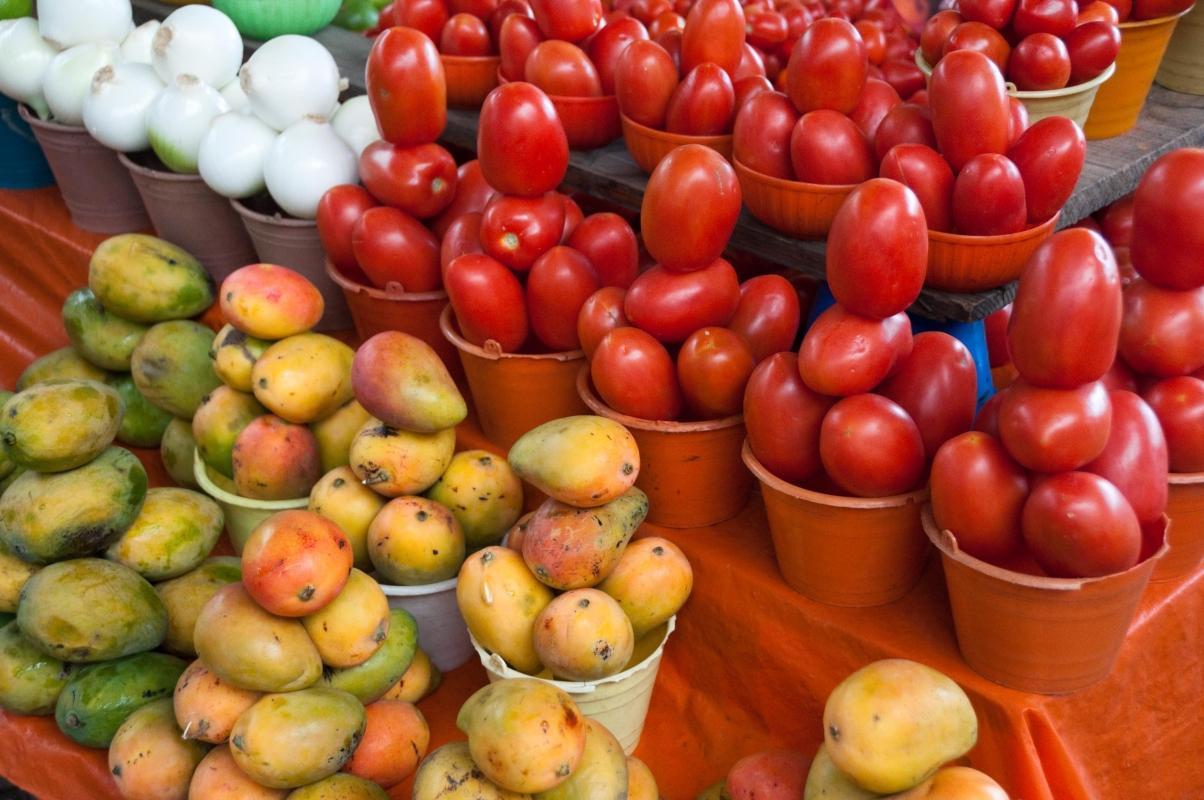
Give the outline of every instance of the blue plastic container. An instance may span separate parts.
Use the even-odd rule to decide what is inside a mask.
[[[0,188],[13,189],[39,188],[54,185],[54,179],[43,153],[30,128],[19,116],[17,102],[0,95]]]

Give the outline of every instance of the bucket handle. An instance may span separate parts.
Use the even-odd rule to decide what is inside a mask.
[[[502,346],[497,340],[490,338],[485,341],[481,347],[484,357],[494,360],[498,360],[503,356],[504,352]]]

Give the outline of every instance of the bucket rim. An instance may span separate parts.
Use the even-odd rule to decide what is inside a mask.
[[[155,169],[138,164],[131,159],[127,153],[118,152],[117,156],[122,165],[132,174],[166,183],[205,183],[199,174],[187,174]]]
[[[485,360],[496,361],[507,359],[528,359],[546,361],[567,362],[586,358],[582,349],[549,353],[526,354],[505,352],[495,340],[487,340],[484,347],[473,344],[462,337],[452,321],[453,310],[450,303],[440,313],[439,326],[444,337],[463,353],[473,355]]]
[[[1117,25],[1122,31],[1130,29],[1136,29],[1146,27],[1154,27],[1182,17],[1189,13],[1194,9],[1196,4],[1194,3],[1183,11],[1168,15],[1153,18],[1145,20],[1128,20]]]
[[[210,478],[208,474],[208,466],[197,449],[194,453],[194,465],[193,470],[194,476],[202,489],[214,499],[225,504],[249,510],[274,511],[293,510],[308,506],[308,497],[289,500],[257,500],[230,493],[216,485]]]
[[[676,134],[646,126],[631,119],[620,111],[620,118],[625,129],[628,125],[636,133],[648,138],[677,145],[692,144],[714,145],[733,142],[733,134],[699,135]]]
[[[1180,473],[1170,472],[1168,475],[1168,483],[1172,485],[1191,485],[1204,484],[1204,472],[1186,473]]]
[[[805,192],[811,194],[833,195],[850,193],[860,185],[856,183],[850,184],[823,184],[804,181],[785,179],[763,173],[753,169],[742,162],[733,154],[732,163],[738,175],[745,174],[752,180],[776,188],[796,192]]]
[[[742,457],[746,466],[761,483],[782,494],[818,505],[833,507],[855,509],[878,509],[897,508],[917,503],[926,503],[930,491],[927,486],[909,493],[873,498],[830,494],[808,489],[789,483],[770,472],[755,456],[746,437],[742,449]]]
[[[429,584],[415,585],[411,586],[390,584],[381,581],[374,572],[373,577],[387,597],[396,597],[400,598],[428,596],[442,593],[455,589],[458,582],[458,575],[445,580]]]
[[[448,296],[445,290],[437,290],[429,292],[409,293],[400,288],[381,289],[361,283],[345,275],[340,268],[331,261],[329,257],[324,257],[325,273],[336,285],[346,292],[353,294],[363,294],[374,299],[393,301],[412,302],[447,301]],[[397,285],[390,283],[390,288]]]
[[[614,410],[604,403],[594,391],[590,377],[590,367],[586,363],[578,373],[576,380],[578,395],[594,414],[617,422],[630,429],[662,433],[699,433],[723,430],[742,425],[744,421],[743,413],[712,420],[682,422],[667,420],[649,420],[630,416]]]

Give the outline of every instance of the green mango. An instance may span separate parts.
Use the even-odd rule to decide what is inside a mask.
[[[357,666],[324,670],[321,679],[323,685],[349,692],[365,704],[374,702],[382,697],[405,673],[414,657],[417,646],[417,622],[405,609],[393,608],[390,612],[390,620],[387,636],[379,649],[367,660]]]
[[[208,354],[213,332],[199,323],[183,320],[159,323],[150,329],[136,348],[132,359],[131,370],[135,383],[151,403],[175,416],[191,419],[205,396],[221,385]]]
[[[120,395],[113,389],[100,382],[68,380],[43,383],[22,391],[9,398],[0,409],[0,439],[9,459],[21,466],[40,472],[61,472],[87,464],[108,447],[116,436],[124,410]]]
[[[389,800],[389,795],[377,784],[369,780],[346,773],[336,773],[321,780],[290,792],[286,800]]]
[[[195,440],[193,439],[191,421],[179,418],[172,418],[164,431],[160,445],[160,453],[163,464],[169,476],[178,484],[187,488],[199,488],[194,471],[194,457],[196,450]]]
[[[104,382],[109,376],[108,372],[92,364],[79,355],[72,347],[68,346],[47,354],[30,363],[17,380],[16,389],[21,391],[39,383],[59,379],[90,380]]]
[[[192,435],[198,451],[206,463],[214,470],[229,478],[233,478],[233,464],[232,455],[235,441],[244,428],[253,420],[268,413],[255,396],[221,385],[205,396],[192,419]]]
[[[88,286],[106,310],[128,320],[144,323],[186,319],[200,314],[213,304],[215,296],[215,283],[198,260],[182,249],[161,239],[143,234],[122,234],[110,238],[100,244],[94,252],[89,265]]]
[[[78,668],[46,655],[23,635],[14,619],[0,628],[0,707],[12,714],[45,716],[52,714],[59,696]]]
[[[38,571],[39,567],[22,560],[11,553],[7,546],[0,542],[0,612],[10,612],[15,614],[18,604],[21,590],[28,578]]]
[[[90,747],[102,748],[107,747],[120,726],[137,709],[159,699],[171,697],[180,676],[188,665],[183,660],[166,654],[148,652],[82,668],[59,695],[55,709],[55,718],[60,730],[77,743]]]
[[[167,610],[168,626],[163,648],[172,653],[193,658],[197,655],[194,642],[194,633],[197,619],[206,604],[224,585],[241,582],[241,559],[231,556],[218,556],[206,559],[200,566],[188,573],[156,585],[155,590]]]
[[[108,378],[107,384],[121,396],[124,405],[124,412],[116,436],[118,441],[128,446],[146,448],[159,446],[166,429],[173,418],[171,414],[155,406],[140,392],[131,375],[125,373]]]
[[[184,488],[155,488],[149,490],[139,514],[132,524],[106,551],[106,557],[133,569],[150,581],[159,581],[179,576],[199,566],[212,550],[224,528],[224,515],[220,506],[206,495]]]
[[[147,325],[127,320],[106,310],[90,289],[84,287],[67,296],[61,312],[67,335],[72,345],[81,356],[96,366],[106,370],[128,371],[134,349],[148,329]]]
[[[16,463],[10,459],[2,446],[0,446],[0,481],[7,479],[19,467]],[[5,390],[0,390],[0,408],[13,396],[13,392]]]

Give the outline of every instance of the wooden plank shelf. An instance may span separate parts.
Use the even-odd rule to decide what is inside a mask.
[[[1132,191],[1149,165],[1164,153],[1177,148],[1204,145],[1204,96],[1179,94],[1154,85],[1137,126],[1127,134],[1111,139],[1089,142],[1085,167],[1074,192],[1062,211],[1060,226],[1067,226]],[[586,152],[572,151],[565,182],[579,191],[636,210],[640,205],[647,178],[632,161],[621,139],[605,147]],[[824,242],[801,241],[782,235],[754,219],[744,211],[731,238],[731,249],[745,252],[822,279],[824,272]],[[924,290],[911,310],[937,321],[968,321],[981,319],[1010,302],[1016,292],[1014,283],[999,289],[969,294]],[[368,38],[330,26],[315,36],[330,50],[355,95],[364,91],[364,66],[372,43]],[[478,114],[450,108],[444,139],[448,144],[467,150],[475,150]],[[132,0],[139,19],[162,18],[175,8],[152,0]],[[247,49],[252,51],[258,44],[248,40]]]

